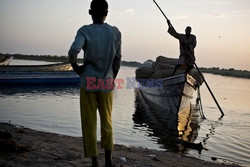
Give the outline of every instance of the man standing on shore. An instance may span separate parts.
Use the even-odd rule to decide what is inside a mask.
[[[99,112],[101,128],[101,146],[105,151],[105,167],[112,167],[112,157],[111,152],[114,148],[113,143],[112,116],[112,110],[113,96],[112,91],[114,87],[114,80],[116,77],[120,67],[121,55],[121,34],[118,28],[112,26],[104,22],[108,13],[108,3],[104,0],[92,0],[89,12],[93,20],[93,24],[85,25],[78,30],[77,34],[68,54],[70,61],[75,72],[81,77],[80,88],[80,105],[82,129],[84,145],[85,157],[92,157],[92,166],[94,167],[98,166],[97,156],[98,156],[96,131],[97,121],[97,108]],[[79,66],[77,63],[77,55],[83,48],[84,56],[83,65]],[[95,84],[98,85],[89,87],[91,80],[91,85]]]
[[[178,63],[175,67],[174,72],[173,70],[172,76],[175,74],[176,70],[182,66],[187,66],[186,69],[185,73],[187,73],[194,67],[193,65],[195,62],[194,49],[196,46],[197,41],[196,40],[196,36],[191,34],[191,27],[189,26],[187,26],[185,30],[185,34],[180,34],[176,32],[169,19],[168,21],[167,19],[168,27],[169,25],[168,33],[174,37],[179,40],[180,50],[179,62]]]

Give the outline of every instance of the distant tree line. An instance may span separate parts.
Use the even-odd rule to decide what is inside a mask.
[[[225,68],[220,69],[219,67],[215,67],[209,68],[199,67],[200,71],[206,73],[210,73],[219,75],[236,77],[243,78],[250,78],[250,71],[244,70],[235,70],[234,68],[224,69]],[[15,59],[36,60],[40,61],[57,62],[68,62],[68,56],[63,56],[65,55],[60,56],[54,55],[32,55],[12,54],[12,55],[14,58]],[[122,61],[121,64],[123,66],[136,67],[140,67],[145,63],[142,63],[134,61]],[[4,54],[0,53],[0,55],[6,56],[11,54]],[[76,60],[80,63],[82,62],[82,59],[80,59]]]
[[[220,69],[219,67],[206,68],[202,67],[203,68],[199,68],[201,72],[208,73],[216,74],[218,75],[229,76],[243,78],[250,78],[250,71],[244,70],[235,70],[234,68],[224,69],[225,68]]]
[[[60,56],[54,55],[30,55],[16,54],[12,54],[13,58],[16,59],[33,60],[39,61],[56,62],[67,62],[69,61],[68,56],[63,56],[65,55]],[[122,66],[139,67],[143,64],[140,63],[135,61],[122,61],[121,64]],[[79,58],[76,60],[80,63],[84,62],[83,61],[83,59]],[[2,56],[8,55],[8,56],[11,54],[1,54],[0,52],[0,55],[4,55]]]
[[[134,61],[122,61],[121,64],[123,66],[135,67],[139,67],[142,66],[142,63],[141,63]]]
[[[63,56],[51,55],[25,55],[19,54],[16,54],[12,55],[14,59],[18,59],[33,60],[41,61],[56,62],[68,62],[69,60],[67,56]]]

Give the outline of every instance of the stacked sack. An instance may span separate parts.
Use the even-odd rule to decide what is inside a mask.
[[[136,79],[156,79],[170,77],[174,70],[175,65],[178,63],[178,59],[163,57],[165,56],[160,56],[158,57],[157,57],[155,62],[151,65],[149,66],[145,66],[141,67],[136,70]],[[178,70],[176,74],[180,74],[184,72],[184,70]]]
[[[178,65],[178,59],[163,57],[165,56],[160,56],[156,58],[156,62],[153,63],[152,68],[154,69],[154,73],[152,77],[153,78],[155,79],[164,78],[170,77],[173,72],[176,65],[177,63]],[[175,73],[178,74],[180,74],[184,72],[183,70],[179,70]]]
[[[178,63],[178,59],[163,57],[165,56],[158,56],[156,59],[156,61],[152,63],[152,65],[143,66],[137,69],[136,72],[136,79],[154,79],[165,78],[170,77],[173,72],[175,67]],[[202,80],[200,76],[200,75],[196,69],[192,69],[189,73],[193,78],[197,80],[197,82],[201,85],[203,81]],[[185,73],[185,69],[180,68],[176,71],[175,75],[177,75]]]

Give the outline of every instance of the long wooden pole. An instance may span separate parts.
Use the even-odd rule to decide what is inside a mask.
[[[199,69],[196,63],[194,61],[194,64],[196,68],[203,80],[208,89],[216,104],[221,113],[222,117],[223,116],[225,115],[220,106],[213,93],[205,79],[203,75]]]
[[[224,116],[225,115],[220,106],[213,93],[206,81],[204,77],[198,67],[196,63],[195,62],[194,60],[194,64],[200,75],[205,83],[205,85],[206,85],[208,89],[216,104],[220,111],[222,116]],[[169,20],[165,14],[155,0],[153,0],[153,1],[159,9],[163,15],[166,19],[167,20]],[[192,58],[191,54],[190,57]],[[190,52],[189,53],[190,55]]]
[[[153,0],[153,1],[159,9],[166,19],[167,20],[169,20],[165,14],[160,7],[155,0]]]

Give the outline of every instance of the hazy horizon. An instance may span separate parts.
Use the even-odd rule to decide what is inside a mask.
[[[250,34],[248,30],[250,23],[248,16],[250,15],[250,0],[192,0],[188,1],[180,0],[156,0],[171,21],[176,30],[180,33],[184,33],[185,27],[189,24],[192,28],[192,32],[197,38],[197,46],[195,50],[196,60],[197,65],[201,67],[209,67],[232,68],[244,70],[250,70],[250,52],[249,48],[250,40]],[[92,0],[84,1],[77,0],[73,1],[66,0],[56,1],[51,1],[45,0],[41,1],[29,0],[10,0],[6,1],[0,1],[0,17],[1,21],[0,36],[0,53],[36,55],[66,55],[78,29],[83,25],[92,23],[91,18],[88,14],[89,5]],[[108,0],[109,6],[109,13],[106,22],[119,28],[122,34],[122,59],[126,61],[134,61],[143,62],[149,59],[155,60],[157,56],[162,55],[167,57],[178,58],[179,54],[179,45],[178,41],[167,33],[167,27],[166,20],[155,5],[152,0],[128,0],[124,1]],[[78,56],[82,58],[82,53]]]

